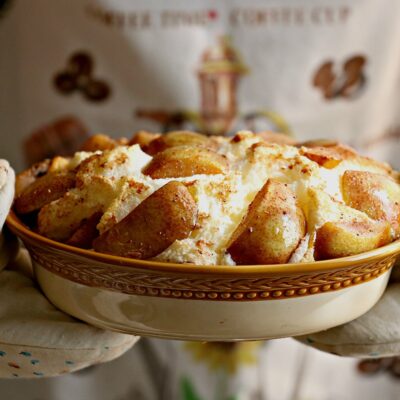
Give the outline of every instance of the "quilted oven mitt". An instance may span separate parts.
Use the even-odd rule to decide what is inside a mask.
[[[100,330],[79,321],[65,314],[54,307],[43,295],[37,287],[33,279],[30,259],[26,249],[22,248],[17,252],[16,239],[6,233],[0,235],[0,269],[7,264],[7,268],[0,273],[0,378],[21,377],[27,378],[55,376],[75,371],[91,365],[112,360],[126,352],[137,341],[138,337]],[[11,205],[14,191],[14,172],[6,161],[0,159],[0,231],[1,233],[6,216]]]
[[[400,266],[398,262],[392,273],[391,280],[384,294],[377,304],[367,313],[355,320],[343,325],[321,332],[296,338],[306,344],[323,351],[343,356],[365,358],[380,358],[396,356],[400,356]]]

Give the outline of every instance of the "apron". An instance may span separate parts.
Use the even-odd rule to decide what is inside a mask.
[[[139,128],[159,132],[188,129],[211,134],[228,135],[240,129],[281,131],[302,140],[331,137],[347,143],[364,153],[389,162],[399,169],[400,105],[400,3],[396,0],[356,0],[351,2],[321,0],[243,1],[185,1],[51,0],[0,1],[0,72],[0,157],[7,158],[17,171],[37,160],[57,154],[71,154],[91,134],[101,132],[114,137],[131,136]],[[0,398],[24,399],[177,400],[356,399],[396,398],[400,385],[385,376],[376,381],[367,381],[357,375],[354,360],[338,358],[309,349],[289,339],[273,341],[230,344],[191,343],[150,339],[145,339],[118,360],[74,374],[54,379],[0,381]]]

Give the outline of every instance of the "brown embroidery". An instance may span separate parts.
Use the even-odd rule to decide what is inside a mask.
[[[199,67],[196,72],[199,85],[200,97],[200,110],[135,109],[135,117],[149,119],[161,125],[161,131],[180,130],[195,130],[206,134],[223,135],[244,127],[256,131],[271,130],[286,133],[291,132],[285,120],[279,114],[266,109],[256,110],[240,116],[237,98],[238,85],[243,77],[249,73],[249,69],[242,59],[240,53],[233,45],[228,37],[224,36],[219,38],[217,44],[209,47],[202,53]],[[211,17],[214,13],[210,9]]]
[[[340,74],[337,74],[335,70],[335,65],[332,60],[328,60],[319,67],[313,77],[312,85],[319,89],[320,89],[325,99],[330,100],[340,97],[351,99],[355,98],[365,86],[366,82],[366,77],[364,71],[366,63],[366,58],[362,55],[356,55],[346,60],[343,65]]]
[[[210,27],[217,21],[222,19],[226,28],[237,27],[248,29],[255,29],[263,27],[342,26],[347,25],[353,13],[351,4],[318,4],[313,5],[295,4],[300,2],[291,2],[294,4],[266,4],[260,1],[258,7],[243,3],[238,7],[232,6],[227,10],[221,10],[205,7],[198,7],[186,9],[172,7],[167,1],[164,6],[157,10],[145,8],[129,10],[114,9],[111,4],[103,5],[98,2],[89,2],[84,8],[85,15],[92,23],[96,23],[113,30],[148,30],[152,28],[167,29],[178,29],[184,27]]]
[[[203,53],[201,65],[198,74],[201,96],[201,118],[205,127],[206,132],[221,134],[229,130],[232,125],[237,112],[237,88],[240,77],[249,71],[242,61],[240,55],[229,42],[226,37],[221,37],[218,45],[208,49]]]
[[[89,53],[81,51],[73,54],[71,56],[68,60],[66,68],[55,75],[54,80],[55,88],[61,93],[65,95],[78,91],[82,93],[86,99],[92,102],[100,102],[105,100],[110,96],[111,90],[109,85],[105,81],[93,77],[93,73],[94,61],[92,57]]]
[[[229,24],[236,27],[245,27],[246,29],[257,28],[263,26],[334,26],[345,25],[348,21],[352,13],[352,9],[347,5],[339,5],[329,4],[325,5],[317,4],[314,6],[304,6],[297,3],[280,5],[277,1],[275,5],[262,5],[254,7],[247,5],[244,7],[236,7],[232,8],[229,14]]]

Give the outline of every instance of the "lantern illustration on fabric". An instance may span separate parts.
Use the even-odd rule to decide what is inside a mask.
[[[239,53],[233,48],[228,37],[224,36],[219,39],[218,44],[207,49],[202,56],[202,62],[198,74],[200,84],[201,96],[201,104],[200,117],[205,132],[209,134],[223,135],[230,130],[237,114],[237,89],[238,83],[242,75],[248,73],[248,70],[242,61]]]
[[[265,131],[265,130],[290,134],[290,128],[285,119],[277,112],[266,107],[241,112],[237,99],[238,84],[243,75],[249,74],[249,70],[242,60],[240,54],[233,46],[228,36],[221,36],[213,46],[207,48],[201,53],[198,68],[194,70],[198,79],[200,92],[200,100],[199,109],[166,109],[162,108],[148,109],[136,108],[133,115],[137,118],[144,118],[152,121],[158,125],[160,133],[176,130],[192,130],[211,135],[231,135],[235,130],[246,129],[257,131]]]

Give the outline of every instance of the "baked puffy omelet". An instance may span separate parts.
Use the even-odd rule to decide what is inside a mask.
[[[105,135],[94,135],[83,146],[83,150],[70,158],[57,157],[38,163],[17,177],[14,210],[34,222],[32,228],[48,238],[100,252],[134,258],[183,263],[222,265],[271,264],[329,259],[356,254],[376,248],[397,239],[400,235],[400,190],[397,173],[387,165],[362,156],[349,147],[339,143],[325,140],[296,143],[285,135],[241,131],[231,138],[205,136],[189,131],[175,131],[162,135],[140,130],[130,139],[114,140]]]

